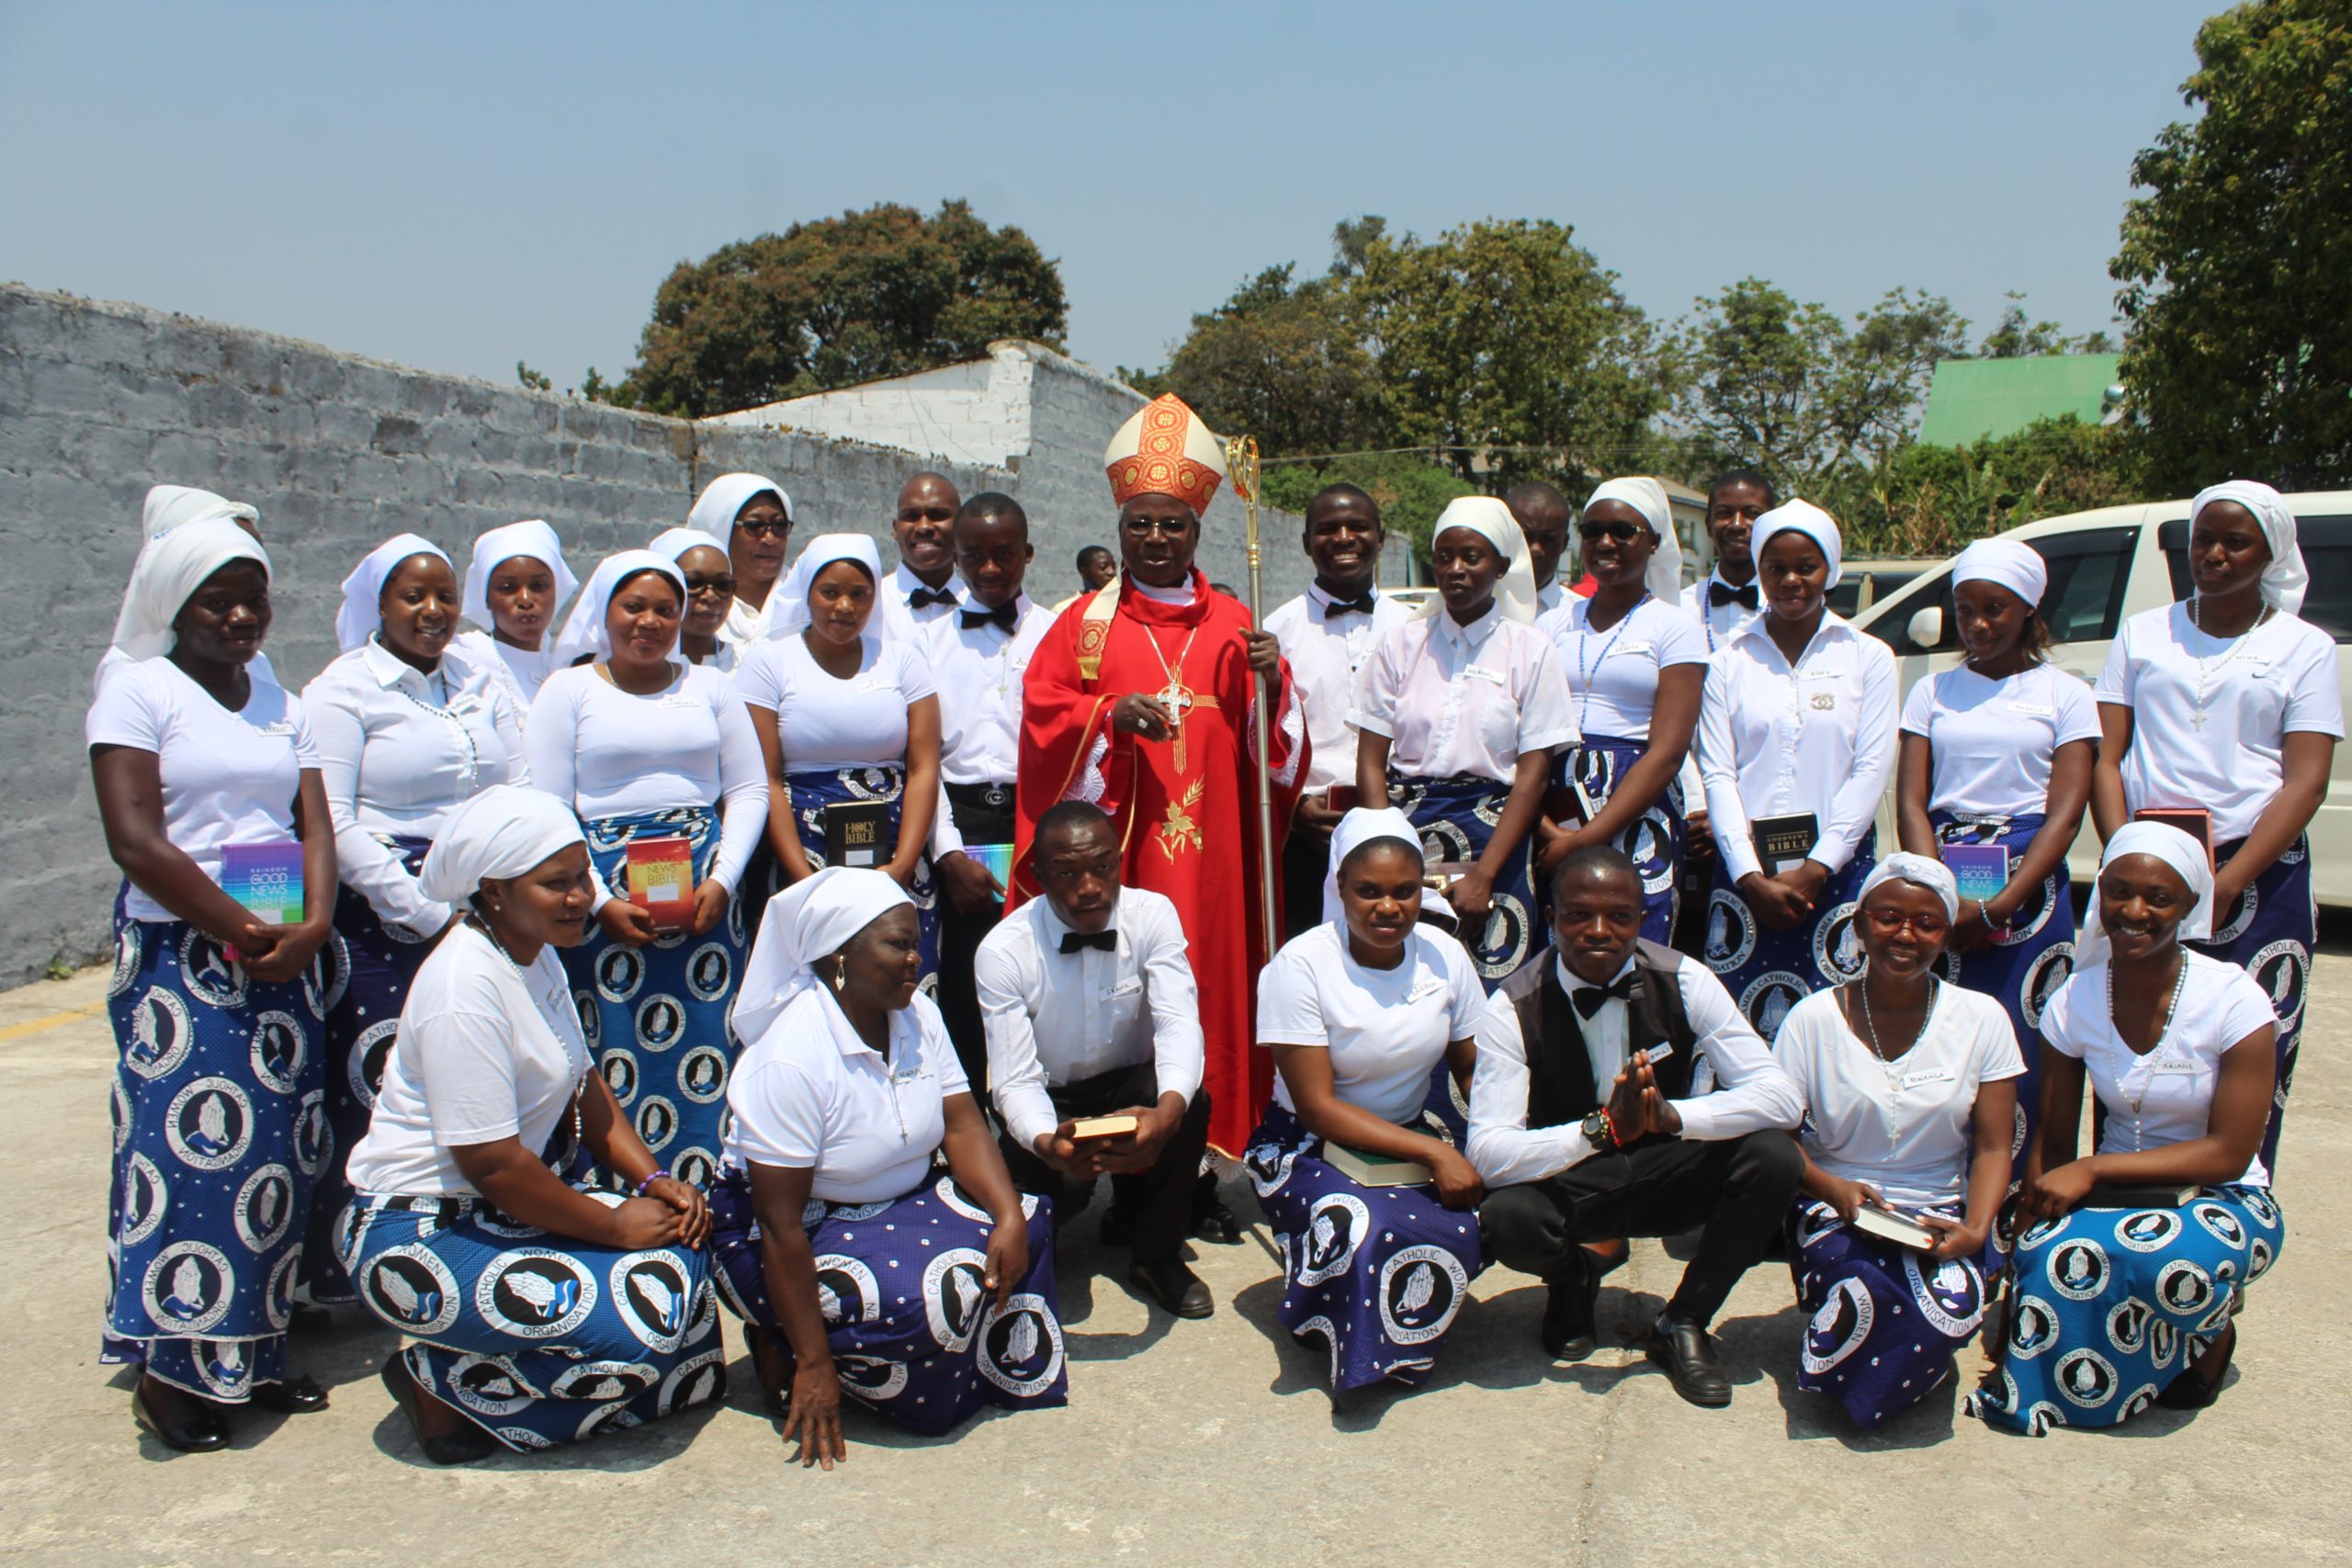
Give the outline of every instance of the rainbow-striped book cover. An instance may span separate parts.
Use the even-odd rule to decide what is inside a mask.
[[[299,925],[304,918],[304,888],[301,844],[290,840],[252,844],[231,844],[222,848],[221,884],[224,892],[267,923],[281,925]]]
[[[1009,843],[992,844],[966,844],[966,852],[989,872],[1000,887],[1009,889],[1012,879],[1013,845]]]

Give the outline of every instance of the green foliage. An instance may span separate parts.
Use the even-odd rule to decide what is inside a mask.
[[[1451,500],[1476,491],[1452,469],[1409,453],[1369,453],[1335,458],[1320,463],[1281,464],[1264,468],[1261,482],[1267,505],[1301,514],[1315,494],[1329,483],[1351,482],[1369,493],[1381,509],[1385,529],[1410,538],[1416,556],[1428,555],[1434,519]]]
[[[2030,321],[2023,306],[2025,293],[2012,290],[2004,296],[2009,302],[1995,329],[1979,344],[1975,356],[1985,358],[2040,356],[2077,354],[2100,354],[2115,352],[2106,333],[2098,330],[2076,338],[2067,336],[2062,324],[2052,321]]]
[[[49,961],[44,970],[44,977],[51,981],[60,981],[71,979],[76,972],[74,964],[67,961],[61,953]]]
[[[1018,227],[991,229],[961,200],[950,200],[928,218],[910,207],[886,203],[723,246],[700,263],[681,263],[662,285],[624,390],[633,403],[661,412],[702,416],[982,356],[991,339],[1023,336],[1059,346],[1068,307],[1057,267]]]
[[[2198,120],[2171,125],[2132,164],[2133,184],[2148,192],[2127,205],[2120,251],[2109,267],[2131,333],[2120,372],[2147,444],[2151,475],[2177,494],[2236,473],[2294,490],[2352,484],[2352,0],[2269,0],[2210,17],[2197,36],[2199,68],[2181,87],[2187,103],[2203,108]]]
[[[515,370],[518,384],[526,389],[540,391],[550,391],[553,388],[551,378],[529,367],[524,361],[517,359]]]
[[[1317,455],[1385,444],[1391,434],[1371,354],[1352,321],[1346,281],[1336,276],[1295,283],[1290,263],[1264,270],[1213,311],[1193,316],[1191,331],[1161,375],[1130,382],[1150,394],[1170,389],[1199,412],[1213,430],[1250,433],[1268,455]]]
[[[1839,518],[1849,553],[1915,557],[1951,554],[1973,538],[2045,517],[2141,500],[2146,493],[2132,434],[2122,427],[2088,424],[2068,415],[2038,422],[2007,436],[1984,437],[1963,448],[1904,443],[1874,468],[1846,469],[1806,495]]]

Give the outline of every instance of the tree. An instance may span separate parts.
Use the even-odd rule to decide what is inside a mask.
[[[2181,86],[2185,102],[2204,111],[2195,123],[2173,123],[2132,163],[2132,183],[2148,193],[2129,202],[2111,272],[2130,332],[2121,369],[2130,408],[2145,439],[2152,479],[2178,494],[2234,474],[2264,478],[2290,490],[2352,484],[2352,5],[2346,0],[2272,0],[2239,6],[2206,21],[2196,38],[2199,67]]]
[[[981,356],[994,338],[1027,337],[1059,346],[1068,311],[1057,268],[1019,228],[990,229],[962,200],[950,200],[929,218],[910,207],[887,203],[726,245],[699,263],[681,263],[662,285],[620,399],[657,412],[701,416]]]
[[[1328,278],[1294,283],[1292,264],[1266,268],[1213,311],[1193,316],[1191,331],[1160,374],[1129,380],[1148,392],[1172,391],[1196,410],[1214,430],[1253,434],[1268,457],[1327,454],[1385,445],[1390,434],[1374,361],[1351,320],[1345,283]]]
[[[1873,469],[1849,469],[1809,496],[1839,518],[1849,554],[1949,555],[1973,538],[2042,518],[2142,499],[2144,494],[2131,434],[2120,427],[2085,423],[2072,414],[2039,421],[2007,436],[1984,436],[1962,448],[1905,442]]]
[[[1792,491],[1821,491],[1838,477],[1878,468],[1909,437],[1938,359],[1964,355],[1967,322],[1942,298],[1894,288],[1849,327],[1836,313],[1751,276],[1696,302],[1698,316],[1683,325],[1673,351],[1682,372],[1678,412],[1695,446],[1713,463],[1745,462],[1761,466]]]
[[[1408,453],[1369,453],[1339,457],[1319,463],[1278,464],[1263,469],[1262,485],[1267,504],[1301,514],[1315,494],[1329,483],[1351,482],[1365,491],[1381,509],[1385,530],[1407,536],[1416,555],[1427,558],[1435,518],[1452,499],[1476,491],[1453,470]]]
[[[1979,344],[1975,356],[1989,358],[2016,357],[2114,352],[2105,333],[2098,330],[2077,338],[2067,336],[2061,323],[2050,321],[2030,321],[2023,305],[2025,293],[2010,290],[2004,296],[2009,302],[1994,330]]]

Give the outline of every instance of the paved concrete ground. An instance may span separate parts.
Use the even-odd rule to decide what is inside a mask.
[[[1890,1564],[1913,1560],[2066,1563],[2301,1562],[2352,1554],[2352,1391],[2339,1304],[2352,1297],[2352,956],[2322,956],[2279,1187],[2290,1235],[2282,1260],[2255,1292],[2237,1373],[2218,1405],[2196,1416],[2155,1410],[2120,1431],[2016,1439],[1957,1420],[1947,1394],[1867,1439],[1793,1386],[1798,1322],[1783,1270],[1751,1273],[1721,1325],[1739,1388],[1727,1412],[1691,1409],[1633,1350],[1611,1345],[1579,1368],[1549,1365],[1532,1342],[1541,1288],[1499,1269],[1481,1279],[1427,1389],[1330,1401],[1315,1356],[1276,1337],[1274,1260],[1263,1241],[1201,1250],[1220,1309],[1207,1324],[1175,1324],[1102,1276],[1090,1221],[1062,1260],[1073,1392],[1067,1410],[984,1416],[950,1440],[914,1440],[855,1414],[851,1461],[831,1475],[789,1469],[771,1424],[753,1412],[740,1342],[729,1404],[564,1451],[447,1472],[424,1463],[373,1373],[390,1341],[347,1310],[334,1332],[297,1343],[297,1362],[335,1386],[329,1414],[240,1421],[232,1452],[175,1456],[134,1432],[123,1378],[96,1364],[111,1041],[99,1003],[102,972],[0,995],[0,1098],[11,1131],[0,1188],[1,1553],[58,1562],[698,1563],[729,1559],[830,1564],[1093,1563],[1114,1558],[1172,1564],[1555,1562]],[[1602,1304],[1622,1340],[1670,1288],[1678,1266],[1645,1242]]]

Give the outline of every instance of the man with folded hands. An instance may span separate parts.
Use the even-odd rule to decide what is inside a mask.
[[[1179,1317],[1204,1318],[1215,1310],[1210,1292],[1183,1260],[1194,1181],[1208,1138],[1210,1099],[1202,1086],[1204,1051],[1194,978],[1177,908],[1161,894],[1122,887],[1120,845],[1111,818],[1091,803],[1066,800],[1046,810],[1035,831],[1032,867],[1044,896],[1016,908],[981,941],[973,964],[1006,1167],[1022,1190],[1052,1196],[1057,1225],[1087,1205],[1099,1175],[1113,1178],[1114,1202],[1103,1223],[1104,1240],[1131,1247],[1130,1286]]]

